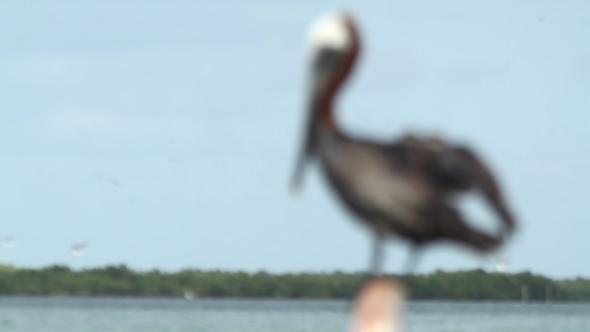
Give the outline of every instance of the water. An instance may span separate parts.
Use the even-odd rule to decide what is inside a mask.
[[[348,301],[266,300],[227,300],[199,299],[191,301],[176,299],[133,299],[0,297],[0,332],[65,332],[69,331],[84,332],[110,331],[175,332],[185,331],[264,332],[292,331],[337,332],[348,331]],[[520,332],[524,331],[547,332],[590,332],[590,304],[549,304],[490,303],[452,302],[413,302],[408,305],[406,319],[406,332],[460,332],[464,331],[491,332]]]

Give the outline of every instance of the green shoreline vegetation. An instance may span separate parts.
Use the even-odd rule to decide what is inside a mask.
[[[251,273],[191,270],[184,270],[172,273],[155,270],[144,272],[137,272],[122,265],[80,270],[73,270],[65,266],[52,266],[39,269],[16,268],[8,265],[0,265],[0,295],[5,296],[16,295],[39,296],[115,296],[138,297],[180,297],[189,294],[201,297],[224,298],[286,298],[351,299],[367,275],[360,273],[345,273],[341,272],[323,273],[271,274],[264,272]],[[590,301],[590,279],[554,280],[527,272],[514,274],[492,273],[481,270],[449,272],[439,271],[429,274],[400,277],[409,285],[411,299],[424,300],[521,301],[524,288],[529,301],[546,301],[549,293],[551,301]]]

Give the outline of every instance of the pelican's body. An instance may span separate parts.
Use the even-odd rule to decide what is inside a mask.
[[[362,221],[367,223],[380,233],[394,233],[418,244],[446,238],[467,241],[478,241],[477,246],[494,246],[497,241],[481,233],[475,234],[466,232],[466,226],[462,221],[458,212],[452,205],[452,196],[459,191],[469,189],[461,187],[461,180],[468,181],[468,170],[460,170],[462,179],[453,179],[452,169],[453,165],[445,165],[444,162],[480,167],[480,163],[468,165],[465,164],[478,162],[467,149],[459,147],[450,147],[436,139],[419,139],[409,135],[396,143],[384,144],[360,140],[347,136],[336,129],[319,125],[318,131],[318,153],[325,176],[348,208]],[[473,239],[466,237],[459,239],[458,236],[477,236]]]
[[[396,142],[384,143],[349,136],[337,126],[332,110],[333,100],[352,68],[360,49],[359,37],[354,23],[348,15],[340,14],[321,19],[312,30],[311,44],[314,52],[313,79],[309,124],[303,150],[297,166],[294,181],[295,186],[300,182],[304,161],[309,158],[317,158],[325,175],[338,197],[351,212],[374,231],[377,239],[373,257],[372,269],[379,270],[381,240],[385,235],[393,234],[408,240],[416,247],[439,240],[451,240],[482,252],[488,252],[498,247],[503,241],[503,237],[514,229],[513,219],[491,174],[469,149],[459,146],[452,146],[435,137],[429,138],[419,138],[409,135]],[[472,190],[480,191],[499,215],[505,227],[503,234],[493,236],[471,228],[464,221],[454,205],[453,197],[458,193]]]

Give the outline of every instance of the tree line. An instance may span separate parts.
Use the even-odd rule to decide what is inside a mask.
[[[368,275],[361,273],[346,273],[342,272],[320,273],[270,274],[262,271],[254,273],[238,272],[208,271],[189,269],[176,272],[164,272],[157,270],[142,272],[130,269],[124,265],[78,270],[73,270],[66,266],[55,265],[39,269],[24,269],[0,264],[0,295],[71,296],[121,296],[180,297],[187,293],[202,297],[259,298],[292,298],[347,299],[352,298]],[[528,299],[532,301],[590,301],[590,279],[554,280],[527,272],[514,274],[492,273],[481,270],[449,272],[438,271],[428,274],[405,276],[390,276],[400,279],[406,284],[410,298],[418,300],[475,300],[520,301],[525,291]]]

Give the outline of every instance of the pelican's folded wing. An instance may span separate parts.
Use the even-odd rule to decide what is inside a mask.
[[[471,189],[480,192],[494,209],[503,222],[506,234],[505,235],[512,233],[515,227],[515,221],[507,205],[499,187],[491,172],[476,156],[473,152],[464,147],[453,147],[441,150],[433,166],[433,171],[443,186],[451,190],[462,191]]]

